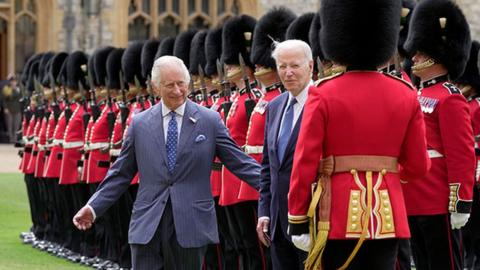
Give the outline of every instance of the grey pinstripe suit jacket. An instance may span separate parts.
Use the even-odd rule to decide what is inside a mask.
[[[161,109],[160,103],[134,117],[127,134],[120,156],[109,170],[106,177],[88,203],[94,210],[97,216],[101,216],[121,195],[129,187],[131,180],[138,171],[140,175],[140,185],[130,221],[129,244],[146,244],[151,240],[159,223],[167,201],[170,197],[172,206],[176,236],[180,245],[185,248],[198,247],[211,243],[219,243],[215,210],[210,185],[211,164],[216,154],[229,170],[258,190],[260,174],[260,165],[239,149],[231,138],[218,113],[207,109],[187,100],[177,151],[177,160],[173,174],[168,173],[166,161],[166,152]]]

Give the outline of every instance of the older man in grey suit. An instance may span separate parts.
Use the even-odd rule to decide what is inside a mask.
[[[140,185],[132,213],[129,234],[129,240],[132,250],[133,269],[200,269],[207,244],[218,243],[216,216],[210,185],[210,175],[212,162],[215,156],[219,157],[228,169],[252,186],[258,189],[260,170],[259,164],[240,150],[232,140],[218,113],[201,107],[186,99],[190,79],[188,71],[182,60],[172,56],[163,56],[155,61],[152,71],[152,80],[154,88],[161,97],[161,102],[134,118],[129,128],[120,156],[110,169],[105,179],[85,207],[78,212],[73,221],[78,228],[84,230],[91,226],[96,216],[102,215],[120,196],[128,187],[131,180],[138,171],[140,175]]]

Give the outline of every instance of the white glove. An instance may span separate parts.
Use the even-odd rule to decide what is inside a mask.
[[[459,229],[463,227],[467,222],[469,220],[470,214],[468,213],[460,213],[452,212],[451,215],[451,225],[452,229]]]
[[[311,248],[311,242],[310,235],[308,234],[304,234],[300,235],[293,235],[292,237],[292,241],[293,243],[297,248],[306,252],[309,252]]]

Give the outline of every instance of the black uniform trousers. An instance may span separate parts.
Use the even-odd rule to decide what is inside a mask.
[[[346,269],[351,270],[385,270],[394,269],[396,260],[399,240],[398,238],[389,238],[391,239],[369,240],[364,241],[358,252],[352,261]],[[355,247],[359,239],[355,239],[353,240],[328,240],[325,249],[323,256],[324,270],[335,270],[342,266],[343,266]]]
[[[293,243],[287,237],[284,233],[281,224],[280,220],[277,220],[275,232],[270,248],[273,270],[304,270],[304,261],[306,260],[308,253],[301,250],[295,247]]]
[[[441,214],[439,215],[417,216],[411,216],[408,218],[411,232],[411,244],[412,252],[417,270],[463,270],[463,258],[462,251],[461,234],[460,230],[451,230],[450,214]]]
[[[464,268],[469,269],[480,270],[480,195],[479,197],[480,190],[478,186],[475,186],[473,194],[473,202],[470,219],[467,223],[462,229],[462,235],[465,252],[465,263]]]
[[[175,232],[171,200],[169,199],[167,203],[156,232],[150,242],[145,245],[137,244],[131,244],[132,258],[132,265],[134,270],[201,270],[204,256],[207,248],[207,245],[199,248],[185,248],[181,247],[177,240]]]

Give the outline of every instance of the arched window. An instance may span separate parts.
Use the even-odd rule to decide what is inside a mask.
[[[15,0],[15,68],[17,73],[21,72],[25,62],[29,57],[35,53],[36,43],[37,26],[36,5],[36,1],[32,0]]]
[[[129,15],[129,40],[140,39],[147,39],[151,37],[158,37],[163,38],[169,36],[175,36],[180,32],[189,29],[206,29],[224,21],[228,18],[240,13],[241,9],[241,0],[131,0],[128,11]]]

